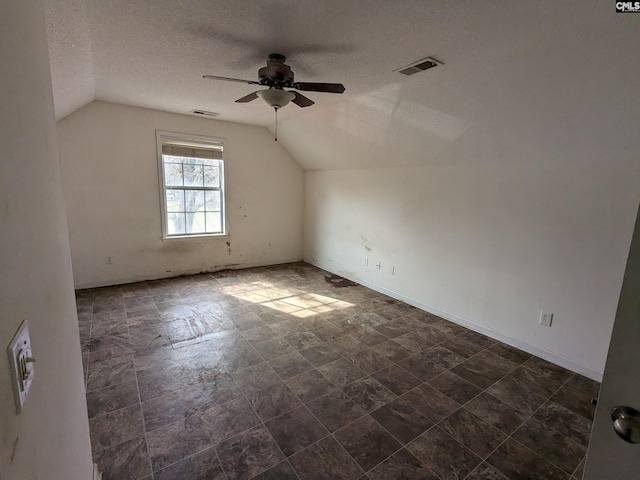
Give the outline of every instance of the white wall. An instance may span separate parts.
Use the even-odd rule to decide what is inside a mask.
[[[113,284],[228,268],[235,268],[295,261],[301,259],[304,175],[301,168],[264,128],[99,102],[94,102],[57,123],[63,189],[67,210],[74,277],[77,287]],[[226,238],[161,240],[161,219],[155,130],[202,135],[224,138],[226,200],[229,234]],[[105,256],[112,256],[112,265],[105,264]]]
[[[446,40],[441,56],[446,66],[406,78],[398,78],[368,92],[357,92],[342,111],[324,112],[324,128],[311,128],[309,116],[281,129],[283,142],[304,167],[326,170],[306,172],[305,259],[398,296],[594,378],[602,376],[635,215],[640,199],[640,153],[637,50],[625,48],[637,38],[638,24],[633,15],[620,15],[599,1],[558,9],[528,1],[522,10],[500,9],[493,21],[482,16],[497,14],[490,8],[478,7],[485,30]],[[556,314],[551,329],[537,324],[542,309]],[[308,132],[322,135],[322,147]],[[388,273],[389,265],[397,267],[395,276]],[[363,257],[369,257],[369,268],[363,266]],[[380,272],[373,266],[382,261]]]
[[[0,169],[0,343],[2,350],[0,357],[0,478],[7,480],[53,479],[86,480],[91,478],[92,466],[88,425],[66,220],[61,192],[52,97],[45,29],[39,2],[2,0],[0,11],[0,59],[3,69],[0,79],[0,142],[2,149]],[[37,359],[34,381],[21,414],[16,416],[5,347],[24,318],[29,320],[33,352]]]
[[[475,161],[449,166],[362,169],[306,173],[305,260],[390,294],[597,379],[603,370],[639,196],[640,166],[636,154],[614,155],[601,159],[585,159],[577,146],[575,155],[556,162],[524,161],[520,151],[507,152],[516,162],[496,162],[467,152]],[[552,329],[538,325],[541,309],[555,314]],[[503,148],[498,137],[494,137],[497,150]],[[378,271],[374,265],[380,261],[383,267]],[[364,266],[363,258],[369,258],[369,267]],[[395,265],[395,276],[388,272]]]

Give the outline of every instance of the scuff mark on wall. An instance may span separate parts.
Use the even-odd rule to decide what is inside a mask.
[[[189,253],[204,249],[203,248],[202,244],[194,243],[186,241],[173,240],[164,243],[158,250],[164,254],[171,252],[180,253]]]
[[[230,241],[225,242],[226,246],[227,244],[228,250],[228,255],[231,255],[231,245]]]
[[[19,436],[16,436],[16,437],[13,444],[12,453],[10,459],[10,464],[14,461],[15,455],[16,453],[19,440]]]
[[[371,248],[367,245],[368,239],[361,233],[359,233],[359,237],[361,238],[363,246],[367,251],[371,251]]]

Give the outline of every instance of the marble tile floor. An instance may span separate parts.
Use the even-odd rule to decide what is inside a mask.
[[[599,386],[590,380],[423,311],[303,263],[224,272],[77,291],[77,302],[93,456],[106,480],[339,479],[580,480],[594,412],[591,399]]]

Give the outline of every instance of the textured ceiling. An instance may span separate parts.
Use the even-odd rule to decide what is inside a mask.
[[[460,161],[473,148],[481,148],[505,126],[546,123],[548,117],[592,116],[603,102],[619,102],[624,109],[623,95],[603,91],[617,78],[637,78],[638,50],[621,50],[637,39],[640,23],[633,15],[615,14],[613,2],[587,0],[577,3],[552,0],[521,1],[255,0],[46,0],[46,12],[56,115],[61,119],[94,99],[180,113],[199,108],[220,113],[221,120],[273,127],[273,111],[259,100],[239,105],[233,101],[257,89],[252,85],[203,80],[204,73],[254,80],[270,52],[284,53],[298,81],[344,82],[344,95],[307,93],[317,104],[304,109],[292,104],[280,110],[280,141],[306,169],[353,168]],[[430,55],[446,64],[408,78],[392,71]]]

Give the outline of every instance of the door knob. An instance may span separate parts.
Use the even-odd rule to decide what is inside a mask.
[[[614,429],[618,435],[620,437],[627,442],[632,443],[640,443],[640,411],[630,407],[624,406],[617,406],[612,411],[611,415],[614,427]]]

